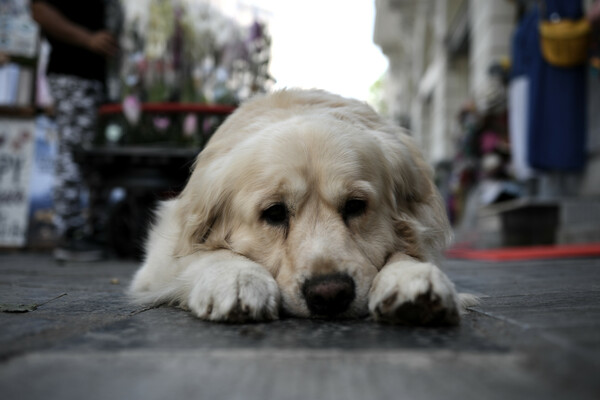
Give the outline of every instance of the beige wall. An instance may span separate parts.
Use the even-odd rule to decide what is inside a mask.
[[[513,3],[503,0],[469,0],[469,13],[471,42],[470,61],[470,92],[475,98],[477,104],[481,105],[483,97],[487,88],[487,70],[493,62],[510,57],[510,51],[511,39],[515,24],[515,9]]]
[[[491,63],[510,56],[510,44],[514,23],[514,4],[505,0],[376,0],[377,13],[374,36],[374,40],[389,59],[388,81],[386,97],[391,118],[398,121],[401,116],[410,116],[410,129],[430,162],[435,163],[452,158],[455,152],[454,141],[458,129],[456,116],[462,105],[471,98],[482,104],[489,82],[487,72]],[[460,19],[460,13],[467,13],[470,41],[468,55],[451,54],[447,47],[448,36]]]

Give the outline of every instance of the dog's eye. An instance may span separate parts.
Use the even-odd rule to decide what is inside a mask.
[[[363,214],[366,210],[367,204],[365,200],[359,199],[348,199],[345,204],[342,211],[342,215],[345,220],[351,218],[359,216]]]
[[[289,216],[287,207],[282,203],[277,203],[273,205],[262,211],[261,218],[269,224],[272,225],[283,225],[287,224],[288,218]]]

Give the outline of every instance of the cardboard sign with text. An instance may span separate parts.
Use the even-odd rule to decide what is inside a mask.
[[[0,247],[20,247],[26,244],[28,217],[30,180],[34,153],[34,124],[32,120],[5,119],[1,117],[0,122]]]

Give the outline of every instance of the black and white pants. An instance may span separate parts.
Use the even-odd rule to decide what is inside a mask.
[[[79,165],[75,163],[73,153],[75,149],[91,144],[95,133],[97,117],[97,109],[103,98],[103,88],[101,82],[68,75],[50,74],[48,80],[55,107],[55,119],[58,136],[58,151],[55,166],[54,206],[55,210],[55,224],[58,232],[61,236],[70,231],[87,230],[86,199],[89,195],[87,188],[83,181]]]

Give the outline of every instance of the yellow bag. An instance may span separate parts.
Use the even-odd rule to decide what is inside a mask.
[[[542,54],[545,60],[552,65],[560,67],[570,67],[582,65],[586,62],[588,55],[589,40],[591,29],[590,25],[587,19],[583,18],[576,21],[567,19],[563,19],[558,21],[552,21],[544,20],[540,21],[540,39]]]

